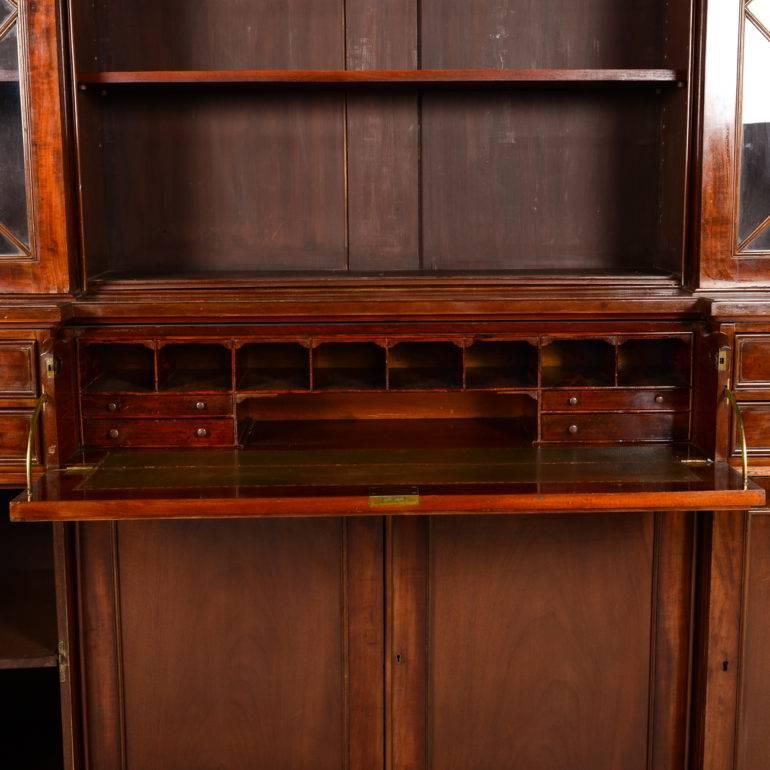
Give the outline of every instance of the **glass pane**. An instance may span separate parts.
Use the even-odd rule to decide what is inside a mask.
[[[770,0],[750,0],[750,1],[747,7],[756,18],[765,26],[770,29]]]
[[[0,26],[15,9],[15,7],[11,4],[9,0],[0,0]]]
[[[8,73],[1,76],[4,79],[11,76],[11,73],[18,73],[18,53],[17,26],[14,22],[14,24],[0,41],[0,72]]]
[[[0,42],[0,108],[0,225],[16,239],[27,245],[28,241],[28,231],[22,118],[20,92],[18,77],[18,56],[15,26]],[[23,253],[6,233],[0,243],[0,254],[18,254]]]
[[[739,239],[743,242],[770,214],[770,97],[767,87],[767,77],[770,70],[770,41],[747,19],[745,31],[742,116],[743,128],[743,140],[741,174],[741,198],[739,228]],[[755,239],[749,247],[755,250],[761,248]]]

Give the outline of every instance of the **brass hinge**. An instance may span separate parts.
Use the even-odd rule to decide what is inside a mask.
[[[63,641],[59,641],[58,645],[57,654],[59,673],[60,683],[64,684],[67,682],[69,663],[69,657],[66,643]]]
[[[409,490],[388,492],[383,490],[369,493],[369,505],[374,508],[403,507],[414,507],[420,505],[420,494],[415,490]]]
[[[713,460],[709,458],[683,458],[679,460],[683,464],[694,467],[705,467],[710,466],[714,464]]]
[[[98,465],[94,464],[83,463],[81,464],[76,464],[68,465],[64,468],[64,472],[69,474],[70,473],[76,474],[85,473],[89,473],[96,469]]]

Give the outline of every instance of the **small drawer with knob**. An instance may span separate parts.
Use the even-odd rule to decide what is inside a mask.
[[[545,442],[575,442],[608,443],[657,441],[686,441],[689,430],[689,412],[662,413],[658,414],[648,414],[630,413],[624,414],[606,413],[554,414],[543,414],[541,426],[541,439]]]
[[[191,447],[233,446],[234,442],[233,419],[202,419],[198,420],[194,419],[173,420],[153,419],[91,419],[84,421],[84,442],[87,447],[103,448],[108,447]]]
[[[228,395],[179,396],[147,395],[120,395],[110,396],[85,394],[82,398],[83,413],[85,417],[101,418],[114,415],[124,418],[141,418],[145,417],[164,418],[210,416],[230,416],[233,412],[232,398]]]
[[[590,390],[572,389],[547,389],[542,392],[542,408],[544,412],[552,412],[649,411],[687,411],[689,407],[689,390],[685,388],[640,389],[636,388],[615,388]]]

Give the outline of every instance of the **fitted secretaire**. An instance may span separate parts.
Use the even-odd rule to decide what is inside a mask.
[[[0,730],[3,766],[103,770],[287,768],[293,770],[765,770],[770,756],[767,489],[770,474],[770,102],[763,86],[770,55],[770,11],[765,0],[525,2],[521,0],[285,0],[0,1],[0,483],[5,487],[0,535]]]

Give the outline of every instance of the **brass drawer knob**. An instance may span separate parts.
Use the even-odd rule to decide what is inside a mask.
[[[109,402],[107,405],[107,410],[111,412],[114,412],[118,410],[118,404],[115,402]]]
[[[206,402],[202,401],[197,401],[195,405],[195,408],[200,411],[205,410],[207,406]]]
[[[113,439],[114,439],[118,438],[120,434],[118,429],[113,428],[108,431],[108,436]]]
[[[196,436],[199,438],[204,438],[208,437],[209,433],[209,431],[205,428],[198,428],[196,431]]]
[[[579,427],[575,424],[571,424],[568,428],[568,432],[573,435],[578,433]]]
[[[574,406],[578,405],[579,401],[578,397],[575,396],[571,396],[568,400],[569,405]]]
[[[654,396],[654,400],[656,404],[660,404],[664,403],[664,396],[659,394]]]

